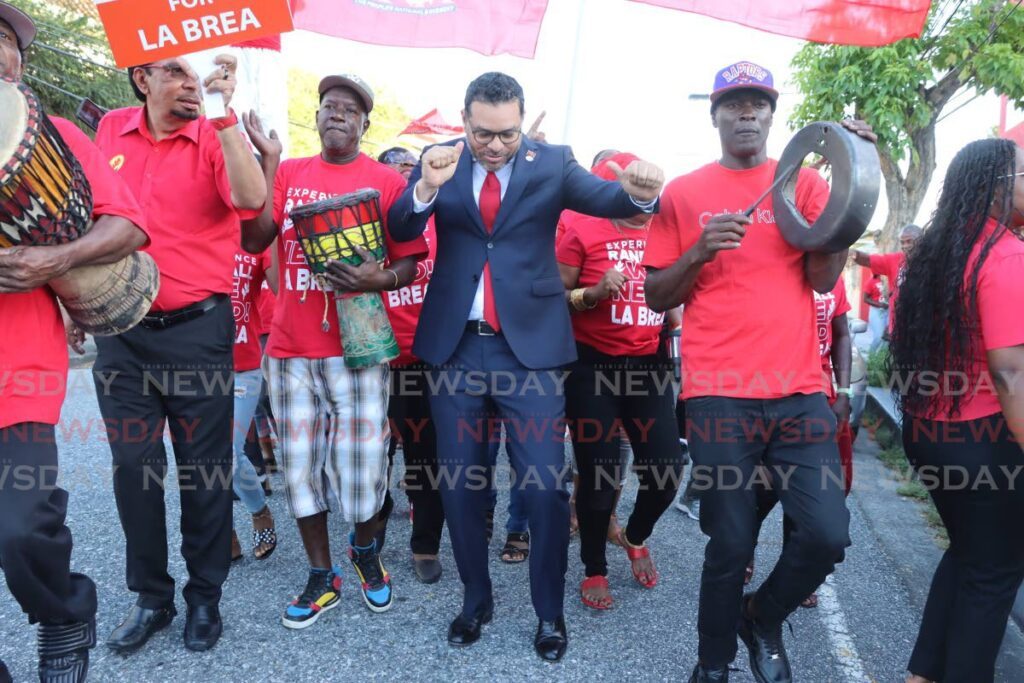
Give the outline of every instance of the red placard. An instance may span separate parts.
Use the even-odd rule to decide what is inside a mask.
[[[128,67],[289,31],[293,29],[288,0],[97,0],[97,8],[106,31],[117,66]]]

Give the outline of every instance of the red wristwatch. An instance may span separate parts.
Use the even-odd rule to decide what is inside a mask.
[[[229,109],[226,116],[209,120],[213,127],[219,132],[238,125],[238,118],[233,109]]]

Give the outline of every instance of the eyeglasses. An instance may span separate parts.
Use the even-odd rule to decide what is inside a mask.
[[[491,130],[471,128],[471,133],[473,138],[478,144],[485,145],[489,144],[497,137],[502,143],[507,145],[515,143],[520,137],[522,133],[521,129],[511,129],[499,132],[489,131]]]
[[[164,65],[156,64],[151,64],[141,67],[149,73],[149,69],[162,69],[170,80],[175,81],[183,82],[187,80],[196,78],[192,72],[183,68],[177,64],[168,64]]]
[[[1008,174],[1000,176],[999,177],[1000,179],[1004,179],[1017,177],[1024,176],[1024,171],[1020,172],[1019,172],[1012,174]]]

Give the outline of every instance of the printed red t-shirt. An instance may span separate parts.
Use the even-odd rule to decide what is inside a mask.
[[[647,306],[644,289],[646,271],[641,264],[647,241],[648,228],[638,229],[617,228],[608,218],[579,217],[571,222],[557,248],[558,263],[581,269],[577,287],[595,286],[609,269],[618,269],[627,279],[623,290],[610,298],[599,302],[592,310],[572,311],[572,325],[576,340],[611,356],[642,356],[656,353],[664,314],[654,312]]]
[[[832,291],[823,295],[814,291],[814,297],[816,313],[816,326],[822,370],[827,384],[827,393],[831,399],[834,395],[833,370],[831,356],[833,337],[832,324],[833,320],[848,313],[851,309],[846,293],[845,281],[840,277]]]
[[[740,249],[719,252],[715,260],[705,265],[685,306],[681,347],[683,380],[682,397],[721,396],[744,398],[774,398],[825,391],[815,330],[815,309],[812,289],[804,273],[804,253],[787,244],[776,226],[771,195],[755,210]],[[660,212],[652,220],[643,265],[654,268],[666,268],[696,243],[704,227],[715,214],[743,212],[773,182],[777,161],[770,160],[752,169],[731,170],[715,162],[670,182],[663,193]],[[811,222],[819,216],[828,200],[828,184],[814,170],[801,169],[796,188],[796,206]]]
[[[265,277],[262,283],[257,299],[257,303],[259,311],[260,323],[259,336],[269,335],[273,320],[276,301],[276,296],[269,285],[269,272],[272,265],[272,247],[269,248],[261,255]]]
[[[975,356],[967,371],[969,386],[964,388],[959,413],[954,417],[949,417],[949,400],[940,395],[935,401],[938,412],[932,419],[939,421],[969,421],[1000,413],[1002,409],[988,365],[986,351],[1024,345],[1024,316],[1018,312],[1024,311],[1024,243],[1006,230],[994,245],[981,267],[978,280],[977,308],[974,312],[979,324],[972,328],[972,344],[975,350]],[[973,248],[965,269],[964,286],[969,287],[969,278],[983,246],[1000,225],[990,218]]]
[[[865,297],[868,297],[875,301],[879,301],[881,296],[881,289],[880,287],[881,281],[879,277],[872,275],[870,269],[861,269],[862,275],[862,280],[860,308],[860,316],[863,320],[867,321],[870,315],[870,311],[873,307],[866,303]]]
[[[198,302],[214,294],[230,294],[232,286],[232,264],[240,239],[240,221],[258,216],[261,212],[234,208],[222,149],[215,129],[205,117],[194,120],[158,143],[149,132],[144,106],[111,111],[101,120],[95,143],[129,187],[147,217],[152,243],[147,250],[159,267],[161,278],[159,293],[152,307],[153,311],[170,311]]]
[[[28,292],[15,294],[0,294],[0,429],[24,422],[57,423],[66,391],[68,356],[64,326],[55,296],[48,287],[41,287]],[[81,166],[90,184],[93,198],[93,219],[106,215],[124,217],[145,231],[146,221],[133,195],[122,179],[111,169],[102,153],[77,127],[62,118],[49,118]]]
[[[418,361],[412,352],[415,333],[427,288],[433,271],[436,252],[434,217],[430,216],[423,236],[429,248],[428,256],[417,263],[417,271],[415,279],[410,285],[394,291],[386,291],[382,293],[392,327],[401,352],[399,357],[391,362],[392,366],[397,367],[411,364]]]
[[[279,285],[274,318],[266,352],[273,358],[323,358],[341,356],[342,350],[336,306],[333,297],[321,289],[307,266],[289,214],[295,207],[368,188],[377,189],[380,193],[381,216],[384,223],[387,257],[389,261],[408,256],[423,257],[429,252],[424,238],[406,242],[393,242],[386,230],[387,213],[394,202],[406,188],[406,181],[400,174],[361,153],[354,161],[343,165],[326,163],[320,156],[286,160],[282,163],[275,178],[273,217],[279,228],[277,247]],[[322,329],[326,319],[328,330]]]
[[[888,330],[892,331],[895,320],[897,299],[899,290],[904,274],[906,258],[902,252],[895,252],[886,254],[875,254],[870,256],[870,268],[875,275],[887,277],[889,289],[890,287]]]
[[[259,368],[262,360],[262,351],[259,340],[259,331],[261,323],[257,301],[261,287],[265,279],[264,256],[251,254],[239,248],[235,256],[232,292],[231,296],[235,323],[234,348],[234,368],[236,372],[245,372]]]

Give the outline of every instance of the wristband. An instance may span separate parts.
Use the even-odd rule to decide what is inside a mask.
[[[399,278],[396,271],[389,269],[384,269],[384,271],[389,273],[393,275],[395,281],[391,291],[399,290]]]
[[[837,396],[839,394],[843,394],[849,397],[852,397],[853,391],[851,387],[841,387],[836,389]]]
[[[229,109],[226,116],[209,120],[212,126],[219,132],[237,125],[238,123],[238,118],[234,110]]]

